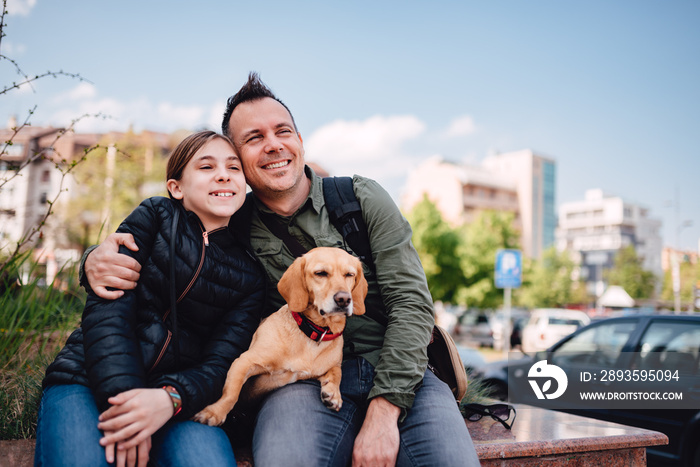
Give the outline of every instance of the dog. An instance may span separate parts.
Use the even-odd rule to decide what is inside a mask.
[[[195,415],[194,420],[212,426],[221,425],[238,401],[245,383],[252,377],[257,376],[244,389],[246,398],[254,399],[272,390],[302,379],[318,379],[321,384],[321,401],[330,409],[338,411],[342,405],[340,390],[343,339],[342,334],[348,316],[364,314],[368,285],[364,277],[360,260],[339,248],[317,247],[296,259],[283,275],[278,284],[278,290],[287,303],[277,311],[262,321],[253,336],[250,348],[233,362],[228,373],[221,398]]]

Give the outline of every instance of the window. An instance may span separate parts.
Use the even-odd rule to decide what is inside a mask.
[[[634,329],[636,324],[636,320],[624,320],[611,323],[604,322],[596,326],[592,326],[565,342],[554,351],[552,357],[552,362],[557,365],[569,366],[574,365],[589,365],[601,367],[613,365],[616,361]]]
[[[681,373],[687,374],[696,372],[700,345],[700,323],[681,321],[676,322],[662,321],[656,321],[651,323],[640,341],[638,352],[635,363],[635,368],[644,369],[666,369],[677,370]]]
[[[42,173],[41,178],[41,182],[45,183],[50,181],[50,175],[51,175],[49,170],[44,170]]]

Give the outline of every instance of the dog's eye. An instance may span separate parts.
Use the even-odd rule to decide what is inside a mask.
[[[317,276],[321,277],[325,277],[329,275],[328,274],[326,271],[316,271],[314,274]]]
[[[345,274],[345,277],[354,277],[355,275],[355,273],[353,273],[349,272]]]

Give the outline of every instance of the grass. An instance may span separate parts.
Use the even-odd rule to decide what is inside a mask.
[[[0,275],[0,367],[0,440],[35,438],[37,410],[41,394],[41,383],[46,368],[63,345],[70,331],[78,325],[84,304],[84,296],[75,280],[77,274],[73,268],[61,270],[53,284],[44,285],[40,275],[41,269],[27,254],[13,260]]]

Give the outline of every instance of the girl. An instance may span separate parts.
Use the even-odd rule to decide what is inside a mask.
[[[229,139],[208,130],[188,136],[175,148],[167,164],[167,187],[171,198],[156,197],[145,200],[117,229],[133,235],[139,251],[121,250],[143,265],[137,288],[114,300],[102,300],[89,291],[81,327],[74,331],[46,373],[37,429],[35,465],[119,465],[145,465],[149,458],[156,465],[235,465],[232,449],[223,430],[188,421],[193,415],[220,397],[226,374],[233,360],[247,349],[260,317],[264,286],[264,274],[253,256],[236,237],[235,228],[227,223],[245,201],[245,182],[241,164]]]

